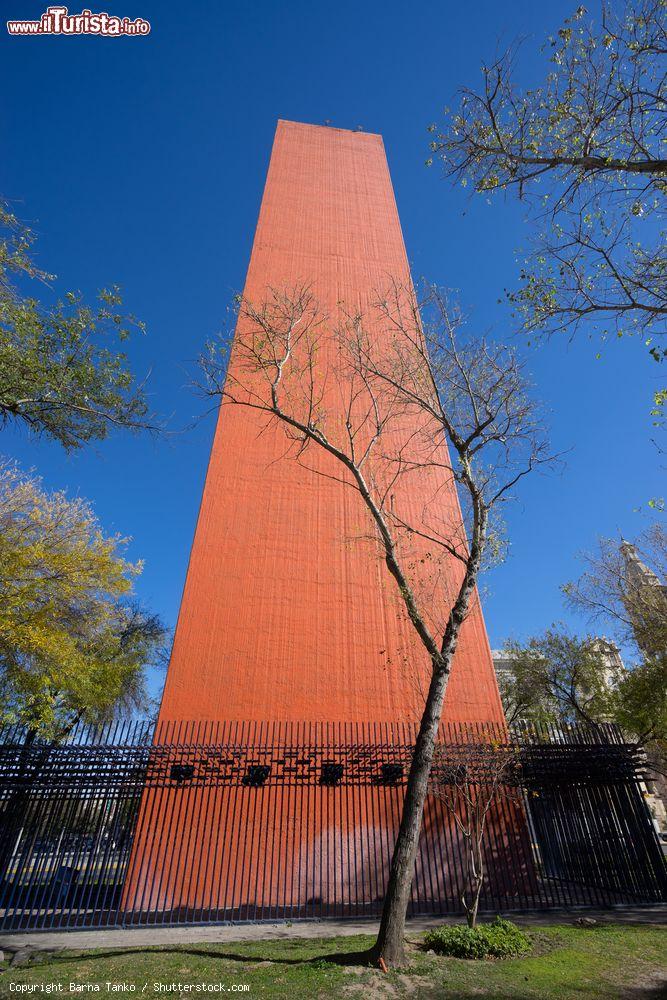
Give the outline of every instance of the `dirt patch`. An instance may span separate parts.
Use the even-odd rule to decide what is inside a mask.
[[[402,995],[402,992],[390,981],[384,978],[384,974],[379,974],[368,981],[364,983],[357,983],[344,987],[344,996],[362,996],[367,1000],[394,1000]]]
[[[397,977],[398,981],[406,992],[408,996],[412,996],[419,989],[433,988],[433,981],[430,977],[424,976],[404,974],[399,974]]]
[[[525,957],[540,957],[551,953],[562,947],[561,942],[553,936],[550,936],[539,931],[529,933],[529,937],[531,944],[531,950]]]

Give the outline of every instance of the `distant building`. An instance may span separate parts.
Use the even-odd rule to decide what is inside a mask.
[[[640,590],[646,587],[657,588],[663,594],[667,594],[667,588],[660,580],[656,573],[647,566],[640,558],[635,545],[623,539],[620,546],[625,565],[625,580],[630,590]]]
[[[640,558],[636,546],[624,539],[620,545],[624,568],[623,584],[625,609],[638,647],[648,659],[667,655],[664,645],[665,628],[664,623],[667,618],[667,588],[654,571],[647,566]]]

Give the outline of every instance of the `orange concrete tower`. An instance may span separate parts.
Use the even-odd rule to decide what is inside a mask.
[[[363,516],[358,495],[325,476],[311,475],[287,457],[284,430],[242,406],[223,406],[219,415],[160,714],[161,723],[179,720],[374,721],[414,720],[420,715],[420,701],[410,664],[428,668],[428,659],[404,614],[393,582],[371,546],[345,542]],[[362,309],[369,307],[388,277],[409,282],[409,269],[382,138],[378,135],[279,121],[245,287],[245,298],[260,302],[269,290],[308,281],[322,306],[331,310],[342,300]],[[451,721],[503,721],[490,650],[478,601],[462,632],[447,696],[445,718]],[[444,490],[444,502],[458,509],[453,483]],[[418,512],[421,500],[417,486],[411,509]]]
[[[398,591],[369,535],[368,514],[358,493],[341,485],[334,459],[315,447],[307,470],[289,454],[283,425],[248,407],[231,404],[221,406],[177,627],[122,903],[127,914],[183,912],[198,920],[369,911],[380,900],[401,811],[402,789],[382,780],[381,762],[393,759],[421,714],[429,660],[407,617]],[[261,305],[273,290],[309,283],[322,309],[333,315],[341,302],[370,311],[389,277],[409,287],[409,269],[381,136],[281,121],[278,125],[244,293],[245,299]],[[447,693],[444,718],[449,722],[504,723],[482,612],[477,598],[463,627]],[[427,907],[436,907],[450,877],[449,851],[457,849],[454,826],[428,802],[416,878]],[[444,475],[448,456],[440,450],[437,465],[423,469],[396,496],[410,524],[416,524],[433,496],[454,531],[462,530],[455,484]],[[438,594],[457,587],[461,564],[455,559],[440,568]],[[328,787],[321,775],[333,758],[344,787]],[[335,334],[325,333],[324,368],[335,347]],[[256,768],[271,776],[266,786],[253,787]],[[405,420],[398,433],[414,438],[414,424]],[[230,373],[239,371],[238,351],[231,350]],[[326,407],[337,417],[335,388]],[[370,331],[381,349],[383,331]],[[240,319],[236,345],[245,330]]]

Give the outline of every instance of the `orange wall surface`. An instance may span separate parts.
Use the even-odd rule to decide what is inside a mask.
[[[375,548],[363,541],[352,540],[367,516],[358,494],[327,478],[306,471],[286,454],[284,429],[242,406],[221,406],[188,571],[159,720],[393,721],[417,719],[424,700],[417,677],[428,671],[428,658],[405,615],[396,588]],[[321,306],[332,311],[342,301],[362,310],[370,307],[389,277],[409,282],[409,268],[381,136],[279,121],[244,291],[246,298],[260,303],[269,289],[310,282]],[[447,695],[444,718],[453,721],[502,721],[503,717],[482,614],[477,600],[462,632]],[[405,501],[413,517],[418,517],[422,499],[417,488]],[[445,502],[458,511],[453,484],[444,488]]]

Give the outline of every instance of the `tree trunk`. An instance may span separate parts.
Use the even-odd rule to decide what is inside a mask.
[[[483,832],[476,828],[472,834],[469,847],[470,854],[469,859],[471,894],[471,904],[466,912],[468,926],[473,930],[476,926],[484,874],[483,859]]]
[[[380,929],[374,950],[376,959],[382,958],[388,967],[403,965],[405,960],[404,939],[406,914],[411,888],[424,806],[440,717],[449,674],[448,670],[441,669],[433,675],[416,743],[408,779],[400,826],[391,862],[388,885],[384,900]]]
[[[438,730],[453,658],[457,647],[460,628],[467,615],[477,577],[486,531],[486,511],[476,506],[472,545],[466,571],[444,633],[440,654],[432,663],[432,674],[423,714],[421,719],[408,779],[398,835],[392,857],[378,935],[372,954],[376,961],[382,960],[387,967],[399,967],[405,963],[405,924],[429,778],[433,761]]]
[[[470,929],[476,928],[482,883],[482,879],[477,879],[473,882],[472,891],[472,899],[471,904],[467,907],[466,918],[467,924]]]
[[[425,803],[439,725],[453,657],[456,649],[460,627],[466,616],[474,584],[474,574],[469,574],[463,584],[445,635],[442,657],[434,664],[425,707],[421,720],[407,783],[399,831],[392,857],[378,936],[372,953],[376,961],[383,960],[387,967],[399,967],[405,963],[405,950],[404,946],[405,924]]]

